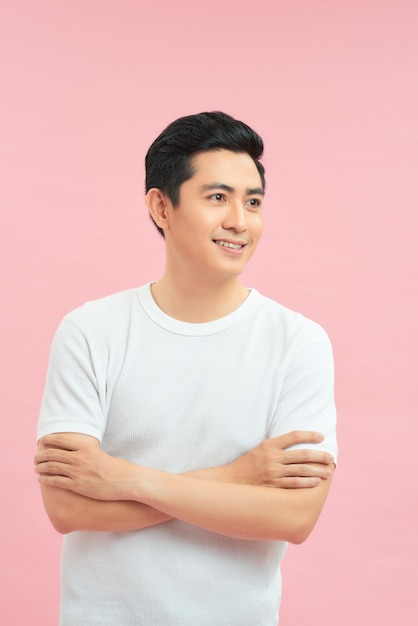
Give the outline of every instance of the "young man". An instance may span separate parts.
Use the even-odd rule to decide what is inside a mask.
[[[35,460],[46,510],[55,528],[65,534],[62,562],[61,626],[196,626],[276,626],[281,593],[280,564],[288,542],[300,543],[309,535],[322,509],[330,485],[336,452],[332,354],[328,338],[320,326],[241,285],[239,276],[256,248],[263,230],[264,169],[259,160],[264,147],[259,136],[246,125],[220,112],[188,116],[174,121],[152,144],[146,158],[146,200],[150,215],[166,242],[166,267],[159,281],[86,304],[65,317],[54,339],[38,431],[39,447]]]

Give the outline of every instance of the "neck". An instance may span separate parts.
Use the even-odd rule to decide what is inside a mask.
[[[178,320],[191,323],[206,323],[220,318],[230,313],[240,306],[248,296],[249,291],[240,284],[237,277],[233,277],[210,283],[200,280],[194,280],[190,277],[186,280],[173,277],[166,271],[162,278],[152,285],[152,294],[156,303],[165,313]]]

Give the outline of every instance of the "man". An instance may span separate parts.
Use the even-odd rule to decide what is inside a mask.
[[[167,127],[150,147],[146,159],[146,201],[150,215],[166,243],[166,266],[161,280],[84,305],[65,317],[54,339],[38,431],[39,447],[35,460],[46,510],[55,528],[65,534],[62,561],[61,626],[135,626],[276,626],[280,601],[280,563],[288,542],[300,543],[306,539],[318,518],[330,486],[336,452],[332,354],[327,336],[318,325],[240,284],[239,276],[256,248],[263,230],[262,208],[265,188],[262,139],[246,125],[217,111],[180,118]]]

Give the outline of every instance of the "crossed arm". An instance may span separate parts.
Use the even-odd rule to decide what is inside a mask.
[[[53,434],[41,439],[35,459],[36,467],[46,510],[56,530],[65,534],[75,530],[124,531],[141,529],[176,518],[220,534],[241,539],[263,540],[272,539],[300,543],[306,539],[314,526],[327,496],[334,468],[332,455],[319,450],[303,449],[288,450],[292,445],[303,443],[320,443],[322,437],[319,433],[295,431],[266,441],[229,464],[182,474],[172,474],[143,467],[109,455],[102,451],[97,440],[89,436],[76,434]]]

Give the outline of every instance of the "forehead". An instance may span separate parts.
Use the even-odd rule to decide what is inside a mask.
[[[219,183],[227,184],[234,187],[261,187],[261,178],[254,161],[248,153],[237,153],[227,150],[212,150],[199,153],[192,158],[192,162],[194,173],[192,177],[189,181],[197,185]]]

